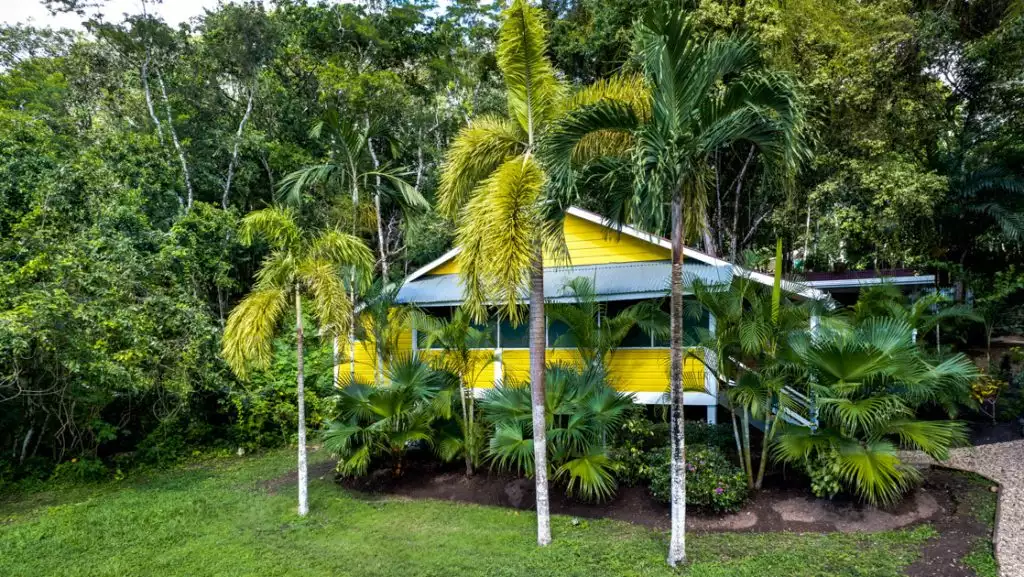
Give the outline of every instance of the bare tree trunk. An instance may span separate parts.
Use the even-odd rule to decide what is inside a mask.
[[[183,176],[187,191],[186,212],[191,209],[194,199],[190,173],[185,155],[173,124],[172,113],[167,94],[165,85],[159,67],[156,72],[161,90],[162,100],[164,104],[167,120],[167,124],[171,135],[173,144],[178,155],[183,172]]]
[[[538,544],[542,546],[550,544],[551,536],[547,471],[546,434],[546,404],[545,381],[546,330],[544,300],[543,257],[541,243],[537,241],[531,269],[530,277],[529,329],[530,337],[530,376],[532,387],[532,415],[534,447]]]
[[[336,333],[332,339],[333,377],[333,385],[338,388],[340,381],[340,353],[339,338]]]
[[[297,397],[298,419],[298,515],[303,516],[308,514],[308,471],[306,443],[305,404],[304,393],[304,377],[303,324],[300,292],[297,286],[295,290],[297,354]]]
[[[752,144],[739,174],[736,179],[731,241],[730,254],[730,262],[735,264],[738,256],[739,244],[739,233],[738,226],[741,198],[743,180],[754,155],[755,148]]]
[[[141,78],[148,112],[156,128],[159,142],[162,146],[164,142],[163,137],[162,125],[154,110],[152,98],[148,80],[148,67],[150,59],[150,53],[147,47],[145,59],[141,69]]]
[[[236,133],[232,156],[229,163],[222,199],[222,207],[225,211],[228,207],[229,194],[235,166],[236,166],[238,154],[244,128],[252,112],[254,95],[256,90],[255,78],[250,89],[246,110],[240,122]]]
[[[670,430],[671,452],[671,530],[670,547],[667,561],[670,566],[675,567],[686,561],[685,536],[686,497],[684,412],[683,363],[683,220],[681,195],[677,193],[671,205],[672,235],[672,255],[670,311],[671,347],[670,370]]]

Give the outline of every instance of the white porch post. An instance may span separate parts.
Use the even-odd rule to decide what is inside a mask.
[[[707,407],[707,420],[708,424],[717,424],[717,404],[718,384],[713,372],[708,365],[712,363],[717,363],[717,359],[712,351],[705,350],[705,386],[707,391],[716,401]],[[711,335],[715,335],[716,325],[716,321],[715,316],[709,313],[709,331]]]

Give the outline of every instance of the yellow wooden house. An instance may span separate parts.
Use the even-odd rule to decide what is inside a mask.
[[[595,213],[571,207],[563,224],[570,265],[545,266],[545,297],[548,302],[564,302],[570,298],[565,284],[574,277],[589,277],[609,314],[643,299],[668,300],[671,246],[668,240],[627,226],[616,226]],[[667,404],[669,379],[669,350],[667,341],[660,341],[637,329],[610,355],[609,366],[613,385],[620,390],[630,393],[636,402],[644,404]],[[456,248],[408,276],[398,294],[399,302],[411,304],[435,316],[448,315],[463,302],[463,290],[460,282]],[[528,334],[526,325],[513,326],[507,320],[489,324],[494,347],[479,350],[482,368],[472,384],[480,393],[507,378],[525,380],[528,373]],[[742,269],[729,263],[691,249],[685,249],[685,286],[698,277],[706,284],[726,286],[735,274],[743,274],[770,285],[772,277]],[[717,382],[698,359],[689,357],[684,364],[684,403],[689,406],[706,407],[708,422],[715,422],[718,399]],[[358,380],[372,381],[376,370],[373,345],[359,343],[350,369]],[[547,362],[572,361],[578,356],[574,348],[553,348],[565,328],[549,322]],[[420,354],[421,337],[414,327],[400,341],[400,352]],[[687,331],[699,326],[713,331],[715,319],[708,315],[698,321],[687,319]],[[809,290],[794,285],[785,287],[792,292],[803,293]],[[807,294],[816,299],[819,294]]]

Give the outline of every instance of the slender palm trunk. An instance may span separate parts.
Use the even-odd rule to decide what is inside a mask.
[[[775,435],[777,424],[780,418],[778,414],[773,415],[769,407],[766,418],[765,433],[762,442],[761,461],[760,459],[758,474],[753,487],[759,491],[762,487],[768,459],[768,451],[771,443]],[[782,410],[780,405],[779,411]]]
[[[743,406],[742,411],[742,419],[743,439],[744,445],[742,458],[747,476],[748,487],[753,489],[754,485],[750,438],[750,414],[747,408]]]
[[[544,546],[551,542],[548,484],[547,476],[545,386],[545,363],[546,331],[544,303],[543,257],[541,245],[538,241],[533,259],[530,277],[529,325],[530,341],[530,376],[532,387],[532,413],[535,467],[537,523],[538,544]]]
[[[296,312],[297,362],[297,396],[298,418],[298,513],[302,517],[308,514],[308,476],[306,442],[305,407],[304,398],[304,358],[303,343],[304,339],[301,300],[301,296],[298,288],[296,288],[295,299]]]
[[[463,449],[467,476],[472,476],[474,472],[473,467],[473,459],[470,451],[473,441],[472,435],[471,408],[469,404],[466,386],[464,376],[460,373],[459,378],[460,397],[463,421],[464,433],[464,445]]]
[[[672,256],[670,312],[671,345],[670,374],[670,429],[671,451],[671,534],[668,564],[673,567],[686,562],[685,539],[685,513],[686,499],[685,454],[683,370],[683,221],[681,198],[677,195],[672,204]]]

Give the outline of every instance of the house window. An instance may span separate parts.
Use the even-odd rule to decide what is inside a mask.
[[[651,348],[653,343],[651,335],[638,326],[634,325],[629,331],[618,346],[620,348]],[[635,300],[625,300],[623,301],[611,301],[606,303],[602,311],[602,320],[614,318],[626,309],[643,301]]]
[[[529,348],[529,324],[527,320],[528,316],[524,318],[517,326],[513,326],[511,322],[507,319],[501,319],[499,323],[499,344],[502,349],[506,349]]]
[[[454,316],[457,307],[431,307],[422,309],[427,314],[438,319],[449,320]],[[489,333],[489,344],[482,348],[489,349],[494,347],[496,342],[496,325],[494,321],[491,321],[486,324],[479,324],[473,323],[472,326],[477,329],[482,330]],[[429,339],[429,335],[427,331],[423,330],[417,330],[417,349],[422,350],[426,350],[426,345]],[[436,341],[431,344],[430,349],[436,350],[444,348],[442,344]]]
[[[705,329],[709,328],[709,316],[706,310],[692,297],[684,297],[684,310],[683,325],[684,331],[683,342],[684,346],[694,346],[699,344],[700,337],[699,328]],[[655,339],[655,347],[670,347],[670,338],[663,338]],[[670,301],[667,297],[662,304],[662,310],[669,314],[670,312]],[[699,311],[699,319],[693,316]]]
[[[549,317],[548,326],[548,348],[576,348],[578,343],[574,335],[570,331],[570,326],[560,320],[551,320]]]

